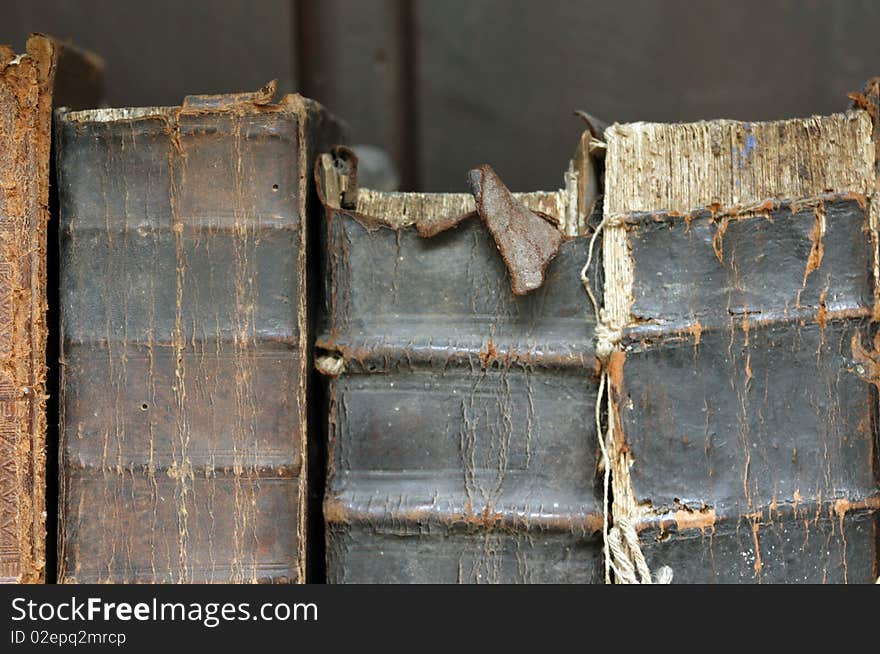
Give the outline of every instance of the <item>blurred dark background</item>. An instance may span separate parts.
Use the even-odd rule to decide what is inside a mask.
[[[111,106],[178,104],[185,94],[255,89],[275,77],[285,91],[296,90],[318,99],[350,123],[355,142],[381,145],[394,156],[406,189],[464,191],[464,172],[475,163],[490,162],[514,189],[557,188],[582,126],[571,112],[580,108],[609,121],[655,120],[675,121],[722,117],[755,120],[835,112],[847,106],[846,92],[860,88],[867,77],[880,74],[880,1],[754,0],[743,1],[635,0],[532,1],[518,0],[175,0],[1,0],[0,40],[22,49],[27,32],[42,31],[74,42],[101,55],[106,60],[108,101]]]

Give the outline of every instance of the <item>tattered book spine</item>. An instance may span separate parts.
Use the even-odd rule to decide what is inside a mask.
[[[45,582],[46,396],[46,242],[49,217],[49,189],[52,100],[98,102],[100,62],[88,55],[63,46],[39,34],[28,38],[26,54],[16,55],[6,46],[0,46],[0,582]],[[63,85],[68,76],[82,87],[76,97],[56,89],[56,81]]]
[[[325,139],[338,139],[335,124],[318,105],[294,95],[274,103],[272,85],[254,94],[188,97],[179,108],[113,109],[63,114],[60,121],[58,162],[61,206],[61,332],[62,336],[61,467],[59,582],[304,582],[305,568],[307,375],[310,366],[306,266],[310,158]]]
[[[617,458],[613,520],[632,519],[639,527],[642,545],[650,566],[671,565],[677,582],[872,582],[877,574],[877,510],[880,506],[877,453],[877,395],[874,362],[880,360],[872,315],[876,315],[875,180],[871,117],[863,110],[844,114],[768,123],[715,122],[675,125],[647,124],[614,125],[607,132],[604,256],[606,318],[623,337],[611,360],[611,389],[615,421],[612,456]]]
[[[601,579],[601,509],[596,491],[596,440],[592,415],[597,389],[592,323],[580,300],[584,295],[579,276],[589,238],[566,238],[543,274],[544,284],[522,296],[514,295],[506,265],[520,266],[518,247],[530,247],[529,234],[498,234],[497,215],[481,222],[474,210],[488,204],[509,207],[512,199],[488,182],[483,168],[478,206],[470,196],[449,194],[346,193],[329,166],[323,189],[326,214],[324,231],[325,293],[318,334],[319,368],[329,383],[329,470],[324,507],[327,533],[327,578],[332,583],[591,583]],[[517,200],[559,226],[567,212],[565,192],[518,195]],[[351,197],[351,208],[342,208],[344,195]]]

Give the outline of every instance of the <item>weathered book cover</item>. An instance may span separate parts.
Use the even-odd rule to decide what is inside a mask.
[[[681,125],[629,124],[606,129],[604,195],[598,253],[603,272],[583,267],[589,255],[585,229],[590,186],[576,175],[566,193],[520,196],[526,207],[553,216],[564,238],[543,274],[531,280],[520,269],[537,238],[513,223],[524,210],[502,194],[488,197],[492,179],[479,173],[474,204],[469,196],[377,193],[351,187],[357,169],[338,157],[324,162],[326,286],[318,365],[329,380],[329,474],[325,504],[328,580],[338,582],[572,581],[659,581],[694,582],[871,582],[877,577],[880,495],[876,415],[880,366],[878,312],[877,85],[875,81],[846,114],[766,123],[722,121]],[[597,296],[594,312],[582,282]]]
[[[17,56],[8,46],[0,46],[0,581],[33,583],[45,581],[46,395],[46,243],[49,217],[49,187],[52,105],[61,103],[75,106],[96,105],[100,98],[101,63],[97,58],[40,35],[30,36],[25,53]]]
[[[621,338],[608,364],[613,410],[610,449],[615,476],[612,522],[635,521],[649,566],[670,565],[676,582],[770,583],[871,582],[877,577],[878,547],[877,361],[880,344],[873,321],[878,315],[876,174],[871,115],[861,109],[838,115],[764,123],[721,121],[674,125],[635,123],[608,129],[604,207],[605,310],[609,328]]]
[[[336,122],[317,104],[293,94],[274,102],[274,83],[252,94],[186,97],[181,107],[97,110],[60,115],[58,158],[61,211],[61,495],[59,501],[59,582],[304,582],[306,569],[307,439],[307,385],[310,363],[307,249],[313,153],[339,138]]]
[[[325,289],[317,342],[318,366],[329,382],[329,467],[325,501],[328,582],[335,583],[459,583],[526,582],[589,583],[601,579],[601,495],[597,492],[595,423],[592,417],[597,393],[597,363],[593,348],[593,321],[585,306],[580,271],[587,254],[589,237],[563,237],[572,192],[535,193],[517,197],[530,209],[534,232],[518,232],[513,224],[498,224],[526,211],[498,189],[491,175],[479,176],[481,211],[495,202],[502,210],[479,217],[474,198],[466,194],[381,193],[356,188],[345,162],[337,160],[318,167],[326,210],[324,227]],[[554,261],[530,278],[524,253],[537,240],[560,241]],[[516,296],[511,284],[541,282],[540,288]]]

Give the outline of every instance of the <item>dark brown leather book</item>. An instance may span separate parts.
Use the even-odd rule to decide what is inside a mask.
[[[324,304],[317,343],[317,365],[328,381],[329,468],[324,508],[327,533],[327,576],[330,583],[590,583],[601,579],[601,496],[597,491],[595,422],[592,416],[597,394],[597,363],[592,344],[594,321],[586,310],[580,275],[590,238],[575,234],[560,243],[578,180],[572,175],[565,191],[509,196],[490,171],[475,171],[472,181],[482,189],[480,206],[469,194],[384,193],[356,188],[345,152],[322,158],[317,172],[326,208],[323,249],[326,257]],[[557,245],[559,251],[546,269],[528,266],[541,249],[536,240]],[[498,225],[514,213],[528,228],[521,232]],[[542,280],[541,287],[516,296],[511,281],[527,286]],[[487,210],[495,202],[502,210]]]
[[[60,115],[58,157],[61,211],[61,494],[59,502],[59,582],[304,582],[306,569],[307,439],[306,426],[310,339],[306,245],[311,207],[311,160],[317,150],[339,139],[337,124],[319,105],[294,94],[274,101],[274,83],[253,94],[187,97],[179,108],[100,109]]]
[[[638,123],[608,129],[604,211],[605,307],[610,328],[621,337],[608,365],[615,420],[608,444],[616,477],[612,523],[627,519],[636,525],[649,567],[671,566],[676,582],[779,583],[871,583],[878,575],[878,509],[880,505],[877,414],[878,310],[877,234],[878,202],[871,114],[861,109],[830,116],[762,123],[726,121],[672,125]]]
[[[100,100],[102,63],[95,57],[36,33],[28,39],[25,53],[17,56],[9,46],[0,46],[0,581],[33,583],[45,581],[46,453],[46,268],[52,105],[96,106]]]

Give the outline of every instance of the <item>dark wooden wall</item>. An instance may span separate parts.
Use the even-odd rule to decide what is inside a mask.
[[[833,112],[847,106],[846,92],[858,88],[868,76],[880,74],[880,3],[870,0],[742,0],[617,0],[545,1],[507,0],[226,0],[125,2],[29,0],[0,9],[0,40],[21,44],[25,33],[36,29],[70,37],[107,59],[109,100],[113,104],[170,104],[188,93],[254,88],[276,76],[286,90],[298,89],[319,99],[349,121],[356,141],[384,145],[400,165],[405,186],[427,190],[464,190],[464,172],[476,163],[491,162],[514,189],[556,188],[582,126],[571,114],[578,107],[608,120],[687,120],[721,117],[755,120]]]
[[[73,40],[75,44],[98,53],[106,62],[106,86],[109,105],[117,106],[177,105],[186,94],[255,89],[276,77],[287,90],[294,87],[290,0],[0,0],[0,42],[15,44],[21,52],[28,32],[38,31]]]

